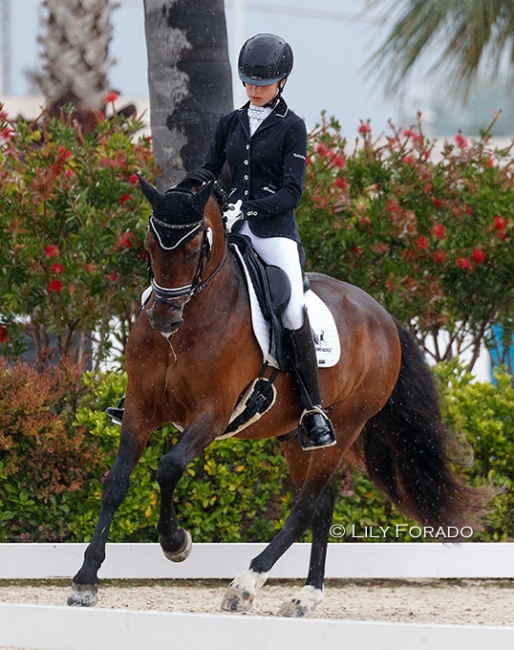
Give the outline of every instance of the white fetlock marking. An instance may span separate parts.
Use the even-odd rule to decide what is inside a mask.
[[[268,573],[258,573],[250,569],[246,569],[230,583],[222,603],[222,609],[226,611],[245,611],[250,608],[254,600],[257,589],[261,588],[267,580]]]
[[[309,612],[314,610],[323,600],[324,596],[324,591],[309,585],[305,585],[299,592],[298,599],[301,604],[307,608]]]
[[[303,617],[312,612],[323,600],[323,591],[312,586],[304,586],[297,595],[290,600],[285,602],[280,608],[277,614],[279,616],[298,618]]]
[[[258,573],[250,569],[244,571],[232,581],[231,585],[237,588],[248,592],[255,595],[256,591],[264,585],[268,577],[268,573]]]

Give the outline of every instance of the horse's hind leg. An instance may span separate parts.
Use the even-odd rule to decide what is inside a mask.
[[[284,603],[277,612],[277,616],[296,617],[302,617],[315,609],[323,601],[323,588],[327,548],[335,501],[334,492],[329,484],[318,499],[311,526],[312,532],[312,542],[308,577],[304,587],[292,598]]]
[[[250,562],[249,568],[234,579],[228,588],[222,603],[222,609],[229,611],[246,611],[252,605],[256,592],[266,581],[268,573],[276,562],[309,526],[316,512],[318,502],[330,482],[332,476],[340,462],[340,450],[336,447],[310,452],[307,457],[297,442],[293,441],[282,446],[285,452],[290,472],[295,483],[302,486],[301,490],[283,528],[263,551]],[[312,555],[313,566],[325,553],[322,549],[322,555]],[[292,460],[293,456],[299,461],[296,467]],[[316,580],[316,573],[314,569],[310,575]],[[320,536],[323,534],[316,527],[316,534]],[[306,591],[314,591],[311,584]],[[301,480],[303,474],[306,480]]]

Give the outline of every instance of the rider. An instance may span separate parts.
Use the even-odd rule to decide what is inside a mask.
[[[308,316],[304,304],[303,274],[300,259],[301,245],[294,212],[301,198],[306,166],[307,135],[304,121],[290,110],[282,96],[282,92],[293,66],[293,53],[289,44],[281,37],[270,34],[258,34],[246,41],[241,50],[238,62],[238,71],[249,100],[244,106],[221,117],[217,125],[204,166],[218,178],[226,161],[230,176],[229,200],[232,207],[225,213],[227,231],[250,237],[257,252],[266,263],[278,266],[287,274],[291,285],[291,298],[282,316],[287,348],[300,391],[303,412],[300,429],[300,442],[305,450],[334,445],[336,441],[332,423],[322,409],[321,394],[316,355]]]
[[[304,121],[289,109],[281,94],[294,64],[291,46],[281,37],[270,34],[259,34],[246,41],[239,54],[238,71],[249,100],[244,106],[221,117],[217,125],[204,166],[216,177],[220,176],[223,166],[227,162],[230,176],[230,208],[225,214],[227,231],[249,236],[257,252],[265,262],[282,268],[291,282],[291,298],[281,318],[285,331],[285,340],[299,389],[303,410],[299,430],[301,446],[308,450],[335,445],[336,441],[333,425],[323,410],[316,355],[308,316],[304,304],[303,272],[300,260],[301,245],[294,212],[301,198],[306,166],[307,135]],[[106,412],[116,421],[121,421],[123,410],[120,403],[116,409],[110,407]]]

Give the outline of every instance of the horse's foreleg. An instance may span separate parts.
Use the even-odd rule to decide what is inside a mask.
[[[332,487],[328,486],[318,499],[311,526],[312,530],[312,542],[308,577],[304,586],[296,595],[281,606],[278,612],[278,616],[297,617],[302,617],[315,609],[323,600],[323,588],[327,548],[334,507],[335,498]]]
[[[127,432],[123,432],[116,458],[104,483],[99,518],[90,544],[86,549],[82,566],[73,579],[72,587],[68,599],[68,605],[91,606],[96,604],[98,597],[98,571],[105,557],[105,547],[110,527],[115,513],[125,497],[129,487],[129,477],[144,447],[133,435]]]
[[[173,500],[175,489],[188,464],[207,447],[217,434],[214,427],[195,423],[195,426],[184,431],[176,445],[160,459],[157,471],[157,480],[159,484],[161,494],[160,515],[157,529],[160,544],[166,557],[170,560],[176,562],[184,561],[189,555],[192,547],[191,535],[186,531],[179,527]]]
[[[283,528],[263,551],[251,561],[248,569],[242,573],[230,584],[222,603],[222,609],[229,611],[246,611],[252,605],[257,589],[265,583],[268,573],[276,562],[309,526],[316,511],[318,501],[328,484],[332,474],[338,464],[338,460],[333,463],[326,462],[326,466],[316,468],[309,472],[301,490]],[[329,455],[328,450],[322,454]],[[311,452],[312,456],[319,452]]]

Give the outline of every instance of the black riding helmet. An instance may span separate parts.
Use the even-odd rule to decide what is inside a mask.
[[[238,66],[239,76],[243,83],[259,86],[270,85],[287,77],[291,72],[293,65],[293,53],[289,44],[281,37],[271,34],[257,34],[245,42],[239,55]]]

